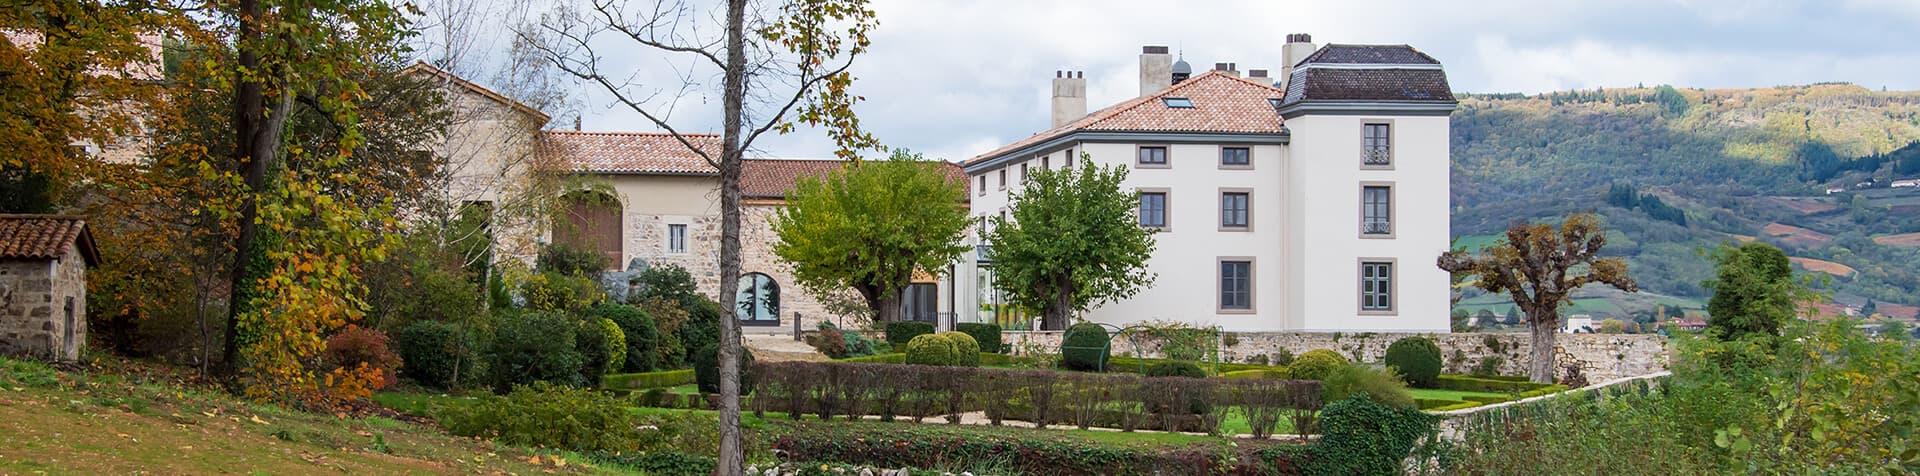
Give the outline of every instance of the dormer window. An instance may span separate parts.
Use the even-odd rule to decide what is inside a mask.
[[[1162,99],[1164,104],[1170,108],[1194,108],[1194,104],[1190,98],[1178,97],[1163,97]]]

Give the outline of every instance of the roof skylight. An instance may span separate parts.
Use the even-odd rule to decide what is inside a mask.
[[[1191,108],[1195,107],[1191,99],[1182,97],[1163,97],[1162,99],[1165,105],[1170,108]]]

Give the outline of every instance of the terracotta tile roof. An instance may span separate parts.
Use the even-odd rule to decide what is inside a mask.
[[[831,172],[847,165],[847,161],[835,159],[812,160],[764,159],[748,159],[743,161],[740,182],[743,198],[783,199],[796,188],[798,180],[805,177],[823,177]],[[942,168],[950,180],[965,186],[968,179],[964,171],[957,163],[941,162]]]
[[[1216,71],[1208,71],[1156,93],[1122,102],[1069,123],[1012,143],[968,160],[970,164],[1070,133],[1084,131],[1131,132],[1182,132],[1280,134],[1283,130],[1282,121],[1270,99],[1280,99],[1284,92],[1271,86]],[[1191,99],[1192,108],[1170,108],[1161,100],[1166,97]]]
[[[99,260],[91,234],[82,216],[0,214],[0,259],[30,259],[34,260],[61,259],[66,258],[69,244],[76,244],[88,265],[97,265]]]
[[[665,133],[554,131],[542,131],[540,152],[562,161],[575,172],[622,174],[717,175],[717,170],[673,135]],[[712,134],[686,134],[687,139],[717,160],[721,151],[720,136]]]

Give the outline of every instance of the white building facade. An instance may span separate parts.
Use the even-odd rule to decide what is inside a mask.
[[[1131,298],[1103,305],[1078,317],[1121,326],[1146,321],[1174,321],[1235,331],[1449,331],[1449,279],[1434,263],[1449,245],[1449,115],[1456,105],[1438,61],[1405,45],[1330,45],[1316,49],[1306,35],[1290,35],[1281,55],[1286,66],[1276,78],[1255,69],[1243,78],[1233,64],[1220,64],[1196,76],[1183,60],[1176,64],[1163,46],[1142,49],[1140,96],[1087,115],[1083,81],[1076,72],[1055,75],[1053,128],[967,161],[972,212],[981,219],[1006,214],[1026,175],[1042,169],[1093,164],[1130,168],[1124,187],[1139,194],[1139,225],[1155,229],[1156,251],[1148,262],[1155,284]],[[1031,318],[1005,306],[992,288],[992,260],[980,259],[956,281],[973,285],[979,311],[960,320],[997,322],[1008,328],[1030,328]]]

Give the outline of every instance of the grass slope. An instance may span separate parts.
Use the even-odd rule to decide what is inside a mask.
[[[108,360],[94,362],[81,371],[60,371],[40,363],[0,358],[0,474],[200,474],[223,473],[272,474],[407,474],[538,473],[549,470],[565,473],[591,472],[595,469],[574,464],[556,468],[552,459],[520,449],[500,447],[485,441],[448,436],[437,428],[381,417],[355,418],[313,414],[238,400],[169,369]]]

